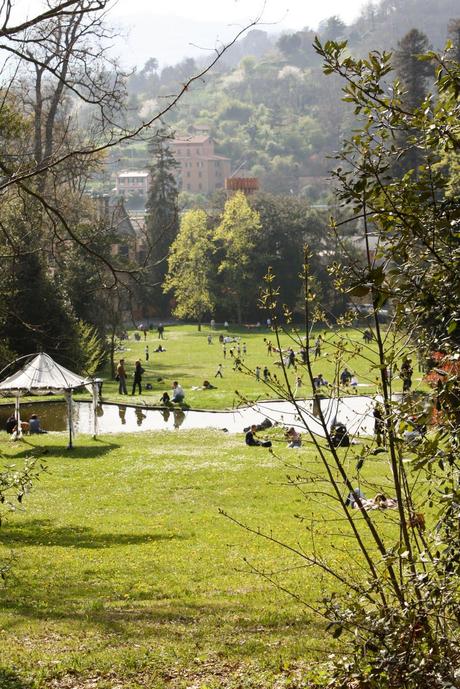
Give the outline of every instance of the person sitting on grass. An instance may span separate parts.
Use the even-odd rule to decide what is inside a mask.
[[[301,434],[296,431],[293,426],[286,431],[285,436],[288,441],[288,448],[297,448],[301,447],[302,442],[301,438]]]
[[[318,390],[322,387],[326,387],[330,385],[329,384],[328,381],[324,378],[322,374],[317,374],[319,375],[313,378],[313,383],[314,391]]]
[[[29,433],[32,434],[43,434],[48,432],[44,430],[41,427],[40,420],[37,414],[32,414],[29,420],[28,426],[29,428]]]
[[[256,446],[267,447],[271,447],[272,445],[271,441],[263,441],[259,440],[256,436],[257,429],[257,425],[253,424],[247,432],[245,436],[245,444],[252,447]]]
[[[17,421],[16,416],[13,414],[7,419],[5,428],[6,432],[11,435],[16,435],[18,430],[17,425]],[[29,433],[29,423],[25,421],[21,421],[21,429],[22,433]]]
[[[348,386],[352,377],[352,375],[349,370],[345,367],[343,371],[341,372],[340,377],[340,382],[342,386]]]
[[[181,385],[176,381],[173,382],[172,398],[172,402],[175,403],[181,403],[184,401],[185,395],[184,391]]]

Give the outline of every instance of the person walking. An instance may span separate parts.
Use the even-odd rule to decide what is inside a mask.
[[[223,356],[225,360],[227,354],[227,350],[225,345],[223,345]]]
[[[314,346],[314,358],[315,360],[321,356],[321,352],[322,336],[320,335],[319,334],[315,341]]]
[[[266,365],[263,370],[263,375],[265,383],[266,382],[268,382],[270,375],[269,369]]]
[[[126,378],[126,371],[124,363],[124,359],[120,359],[120,360],[117,366],[117,379],[119,383],[119,391],[118,389],[119,394],[123,394],[127,395]]]
[[[145,359],[147,363],[149,360],[149,347],[147,344],[145,347]]]
[[[158,326],[157,330],[158,334],[158,339],[164,339],[164,326],[161,322]]]
[[[135,364],[134,378],[133,380],[132,395],[136,394],[135,393],[136,387],[138,388],[140,394],[142,394],[142,376],[145,370],[142,368],[140,360],[137,360]]]
[[[255,373],[256,381],[260,381],[260,375],[261,371],[260,366],[256,366],[255,371]]]
[[[215,376],[215,377],[219,377],[223,378],[223,374],[222,372],[223,366],[222,368],[222,363],[219,363],[218,366]]]

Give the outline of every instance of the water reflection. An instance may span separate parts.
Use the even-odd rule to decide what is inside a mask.
[[[242,432],[245,427],[253,423],[259,424],[266,418],[285,425],[303,428],[305,422],[314,433],[323,434],[319,420],[312,415],[319,412],[319,408],[314,408],[311,400],[297,400],[298,408],[287,401],[273,400],[230,411],[195,411],[176,407],[155,409],[107,403],[98,406],[96,410],[97,430],[98,434],[167,430],[208,428],[227,429],[229,433]],[[353,396],[340,399],[324,399],[320,401],[322,413],[329,427],[334,419],[345,424],[351,434],[360,434],[371,435],[373,431],[373,410],[376,400],[370,397]],[[65,431],[67,426],[67,415],[65,402],[59,403],[36,403],[21,405],[21,418],[28,419],[33,412],[40,416],[43,428],[50,431]],[[92,434],[94,422],[92,404],[88,402],[75,402],[75,431],[86,434]],[[6,421],[13,408],[9,405],[0,408],[0,428],[4,430]]]
[[[136,408],[135,411],[135,413],[137,421],[137,426],[142,426],[142,423],[146,416],[140,408]]]
[[[168,408],[165,408],[160,411],[165,423],[167,423],[170,417],[171,412],[170,411]]]
[[[118,407],[118,411],[119,417],[121,421],[122,425],[126,425],[126,406],[122,405],[119,405]]]
[[[174,419],[174,428],[177,429],[184,423],[185,417],[185,412],[181,409],[175,409],[173,413]]]

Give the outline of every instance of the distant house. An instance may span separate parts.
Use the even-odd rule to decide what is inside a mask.
[[[134,170],[132,171],[121,171],[116,173],[115,188],[117,195],[125,197],[125,198],[134,193],[146,196],[148,192],[150,175],[148,171],[144,170]]]
[[[225,179],[231,175],[231,162],[229,158],[215,154],[214,148],[215,143],[208,134],[198,134],[174,138],[169,145],[171,151],[179,165],[179,186],[180,190],[192,193],[211,193],[224,187]]]

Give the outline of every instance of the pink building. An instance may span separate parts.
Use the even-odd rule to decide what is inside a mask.
[[[216,155],[214,151],[214,141],[207,135],[192,135],[173,139],[170,144],[171,151],[179,165],[179,190],[195,193],[202,193],[207,194],[224,187],[225,180],[231,173],[231,160],[223,156]]]

